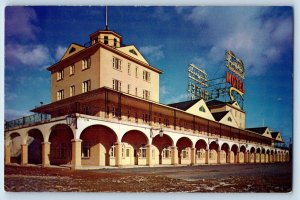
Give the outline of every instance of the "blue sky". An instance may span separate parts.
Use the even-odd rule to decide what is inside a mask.
[[[142,52],[150,64],[164,71],[160,80],[161,103],[168,103],[186,100],[187,76],[187,65],[191,62],[206,70],[210,79],[219,77],[225,72],[224,53],[226,49],[232,50],[237,56],[243,60],[246,68],[245,77],[245,99],[244,106],[246,113],[246,127],[253,127],[266,125],[272,130],[281,132],[287,142],[292,135],[293,107],[293,13],[292,7],[109,7],[109,28],[122,35],[124,44],[133,44]],[[58,61],[71,42],[83,44],[89,41],[89,34],[105,27],[105,7],[48,7],[6,7],[5,14],[5,119],[8,120],[30,114],[28,111],[43,102],[50,103],[50,73],[45,69]]]

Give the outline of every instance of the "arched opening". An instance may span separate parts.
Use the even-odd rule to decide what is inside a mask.
[[[250,156],[250,161],[248,162],[253,163],[255,162],[255,149],[253,146],[250,150],[250,154],[249,158]]]
[[[19,133],[15,132],[13,133],[11,133],[10,136],[11,141],[10,148],[11,153],[10,151],[11,158],[10,161],[12,163],[16,163],[21,164],[21,155],[22,151],[21,149],[22,139]]]
[[[266,163],[270,163],[270,152],[269,148],[266,152],[266,157],[265,160],[266,158]]]
[[[196,164],[205,164],[206,162],[206,155],[207,143],[205,142],[206,141],[201,139],[197,141],[195,145],[196,151]]]
[[[127,165],[146,165],[146,146],[148,143],[149,145],[147,136],[142,132],[137,130],[132,130],[130,131],[129,131],[123,136],[121,142],[122,140],[124,147],[121,149],[125,148],[128,153],[128,155],[126,151],[126,155],[124,160],[123,158],[122,164]]]
[[[229,153],[230,149],[228,144],[227,143],[223,143],[221,147],[220,158],[220,163],[229,163],[230,161],[230,155]]]
[[[28,148],[28,163],[35,164],[42,164],[42,143],[44,140],[43,136],[40,130],[36,129],[30,129],[32,130],[28,131],[28,138],[27,142]]]
[[[64,124],[60,124],[53,126],[49,137],[50,147],[50,164],[53,165],[60,165],[71,164],[72,158],[72,144],[71,140],[74,138],[73,133],[69,126],[68,126]]]
[[[219,146],[217,142],[216,141],[212,141],[209,145],[209,148],[208,163],[210,163],[214,164],[218,163],[218,156]]]
[[[265,157],[265,152],[266,152],[264,148],[262,148],[261,153],[261,163],[265,163],[266,162]]]
[[[231,150],[230,163],[237,163],[237,162],[238,157],[237,159],[238,154],[237,156],[239,148],[238,147],[235,143],[233,146],[232,144]]]
[[[83,130],[80,136],[81,141],[82,139],[81,146],[81,160],[82,165],[103,166],[115,165],[115,155],[116,157],[114,145],[117,141],[117,136],[115,132],[111,129],[108,127],[100,125],[92,125]]]
[[[261,161],[261,160],[260,157],[261,159],[260,153],[261,155],[261,151],[260,148],[257,148],[256,150],[256,154],[255,161],[256,163],[260,163]]]
[[[246,147],[243,145],[241,145],[240,148],[239,159],[239,163],[243,163],[247,162],[247,157],[246,154],[247,156],[246,151]]]
[[[177,141],[176,145],[178,149],[178,163],[181,164],[191,164],[191,151],[192,145],[193,145],[191,140],[190,139],[186,137],[182,137]]]
[[[154,146],[154,151],[152,154],[153,158],[154,156],[154,160],[153,164],[166,164],[170,165],[171,163],[171,159],[172,151],[173,141],[169,135],[163,134],[162,138],[158,135],[155,136],[152,141],[152,145]]]

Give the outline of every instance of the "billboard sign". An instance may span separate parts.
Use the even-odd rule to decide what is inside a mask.
[[[232,51],[228,50],[227,50],[225,54],[225,60],[227,61],[226,65],[229,70],[233,72],[238,76],[243,79],[245,78],[244,74],[245,74],[244,64],[242,60],[236,57],[234,53]]]

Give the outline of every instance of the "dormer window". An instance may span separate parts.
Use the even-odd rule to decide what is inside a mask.
[[[72,47],[69,51],[69,55],[70,54],[76,51],[76,48]]]
[[[230,117],[229,116],[227,120],[230,122],[232,122],[232,118]]]
[[[203,107],[205,106],[201,106],[199,109],[199,111],[204,112],[206,112],[205,108]]]
[[[135,55],[137,55],[137,53],[134,49],[130,49],[129,52]]]

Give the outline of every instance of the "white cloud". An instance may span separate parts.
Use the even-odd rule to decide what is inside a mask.
[[[30,112],[26,111],[23,111],[11,109],[5,109],[5,120],[7,120],[7,121],[16,119],[26,116],[30,115]]]
[[[165,57],[163,50],[162,51],[163,46],[161,45],[157,45],[159,46],[144,46],[140,48],[140,51],[147,56],[153,59],[158,60],[159,60]]]
[[[60,60],[66,51],[67,47],[59,46],[56,48],[55,58],[58,60]]]
[[[48,48],[42,45],[25,45],[11,44],[7,44],[5,48],[5,56],[7,60],[7,62],[6,66],[12,64],[10,63],[18,64],[27,65],[25,66],[34,67],[41,66],[53,61]]]
[[[160,95],[164,96],[169,94],[169,89],[168,91],[167,86],[164,85],[160,87]]]
[[[282,54],[285,50],[287,42],[291,43],[292,39],[292,32],[293,28],[292,23],[292,19],[288,17],[273,17],[266,20],[262,16],[268,8],[258,7],[230,7],[226,8],[222,7],[196,7],[187,12],[185,11],[188,9],[178,9],[176,10],[178,14],[182,14],[186,20],[196,25],[195,27],[202,27],[199,30],[199,37],[198,42],[199,46],[205,44],[211,47],[207,55],[203,58],[196,57],[195,59],[199,64],[206,63],[206,65],[210,65],[217,66],[218,62],[223,61],[224,54],[226,49],[229,49],[235,52],[237,56],[244,61],[247,72],[246,76],[249,75],[261,75],[268,71],[273,64],[279,61]]]

